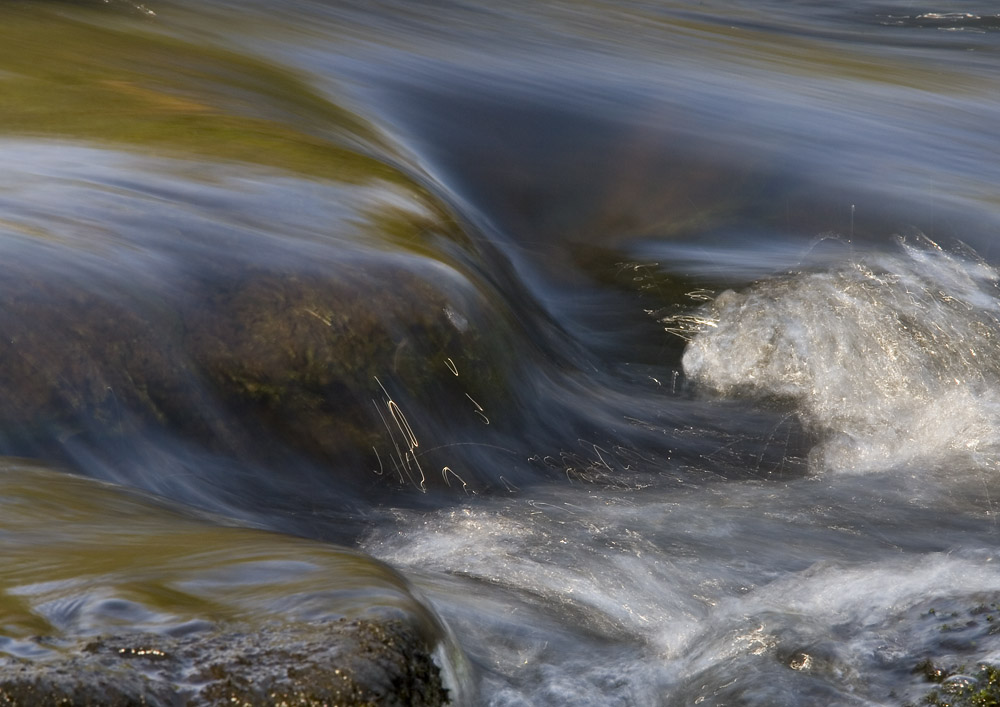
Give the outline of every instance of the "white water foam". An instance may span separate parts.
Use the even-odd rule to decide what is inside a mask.
[[[929,690],[912,669],[925,659],[957,664],[1000,654],[1000,635],[992,632],[1000,573],[1000,560],[990,528],[977,525],[972,534],[953,508],[938,508],[938,499],[914,500],[908,490],[878,484],[887,477],[858,475],[823,481],[810,477],[787,483],[735,483],[683,490],[650,488],[622,497],[602,496],[585,487],[536,489],[533,498],[494,499],[432,514],[398,511],[365,541],[365,549],[405,570],[441,612],[481,672],[479,704],[491,707],[646,705],[899,705]],[[958,506],[975,507],[974,496],[964,496]]]
[[[806,426],[822,438],[810,457],[815,469],[862,472],[890,468],[918,459],[928,462],[958,453],[971,455],[977,465],[1000,463],[1000,273],[976,258],[945,251],[924,238],[916,245],[901,241],[898,252],[858,258],[841,267],[821,272],[803,272],[764,280],[740,292],[724,291],[691,320],[698,322],[681,361],[686,375],[700,387],[724,395],[793,403]]]

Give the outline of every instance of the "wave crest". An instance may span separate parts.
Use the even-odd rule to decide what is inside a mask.
[[[802,272],[761,281],[742,291],[727,290],[703,307],[682,359],[684,374],[698,385],[722,395],[792,402],[808,428],[822,439],[811,455],[812,465],[826,469],[868,471],[898,466],[916,458],[937,457],[959,451],[1000,461],[1000,272],[969,254],[947,252],[925,238],[915,245],[900,241],[899,251],[856,259],[836,269],[820,272]]]

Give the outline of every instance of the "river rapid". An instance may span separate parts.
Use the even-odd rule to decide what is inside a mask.
[[[410,616],[438,639],[435,656],[456,705],[918,705],[944,674],[972,684],[980,664],[1000,664],[1000,20],[994,2],[808,1],[519,2],[10,0],[0,7],[0,565],[0,666],[47,661],[96,636],[134,632],[175,638],[360,617]]]

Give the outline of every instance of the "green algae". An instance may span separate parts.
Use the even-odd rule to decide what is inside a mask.
[[[940,657],[940,653],[921,661],[912,669],[912,674],[935,686],[917,702],[909,702],[906,707],[925,705],[933,707],[995,707],[1000,705],[1000,667],[988,662],[975,662],[955,656],[968,656],[981,655],[1000,633],[1000,602],[987,595],[976,597],[977,601],[957,603],[943,600],[928,608],[920,617],[938,633],[942,648],[947,647],[949,657]]]
[[[1000,668],[993,665],[981,663],[970,669],[965,666],[957,666],[950,668],[942,668],[928,660],[921,663],[915,668],[915,672],[922,674],[926,680],[940,686],[928,693],[919,704],[934,707],[1000,707]]]

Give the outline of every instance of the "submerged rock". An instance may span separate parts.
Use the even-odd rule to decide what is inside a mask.
[[[352,268],[332,266],[333,273],[285,273],[263,270],[235,279],[215,281],[185,314],[185,351],[217,396],[234,414],[234,419],[257,434],[277,437],[296,449],[339,465],[360,451],[364,455],[394,435],[405,448],[414,444],[422,419],[405,422],[406,401],[418,400],[443,410],[469,407],[469,398],[498,402],[504,397],[505,366],[494,353],[500,350],[501,315],[455,270],[431,261],[394,262],[388,259],[362,261]]]
[[[273,467],[292,458],[326,466],[346,488],[353,484],[426,485],[415,466],[412,442],[446,426],[449,432],[498,421],[485,416],[509,407],[518,357],[506,356],[518,326],[499,294],[476,269],[477,259],[443,209],[417,191],[375,180],[369,185],[318,183],[274,175],[248,184],[245,170],[204,164],[195,185],[173,173],[194,168],[192,163],[141,158],[82,147],[0,147],[24,168],[0,177],[0,207],[12,217],[1,226],[0,334],[0,454],[41,457],[78,465],[80,447],[115,468],[140,437],[168,436],[215,456]],[[299,214],[287,204],[308,191],[310,214]],[[43,165],[61,178],[37,174]],[[425,483],[445,483],[437,473]]]
[[[468,688],[460,649],[432,611],[414,593],[406,580],[386,564],[346,548],[227,524],[226,519],[201,516],[137,492],[8,460],[0,470],[0,705],[364,705],[439,705],[462,697]]]
[[[372,258],[348,268],[330,263],[326,273],[232,266],[212,280],[187,281],[188,290],[182,297],[106,282],[41,281],[28,274],[10,274],[0,282],[0,326],[7,340],[0,342],[0,452],[49,457],[67,442],[104,450],[121,446],[122,440],[156,430],[185,439],[217,454],[259,462],[288,450],[335,466],[345,482],[355,469],[368,476],[373,467],[372,448],[390,446],[393,437],[405,448],[430,420],[426,414],[403,423],[405,411],[429,408],[448,418],[450,410],[468,409],[464,424],[479,423],[472,409],[479,400],[497,410],[506,399],[510,364],[500,358],[504,318],[459,272],[428,259]]]
[[[0,116],[0,151],[6,168],[0,176],[0,390],[0,454],[39,456],[76,464],[81,454],[59,454],[71,443],[115,466],[107,457],[143,434],[170,436],[226,459],[336,463],[338,480],[371,482],[373,469],[388,468],[382,479],[424,487],[423,479],[390,471],[407,466],[408,449],[390,464],[391,436],[401,434],[390,410],[414,409],[413,399],[442,412],[459,405],[476,425],[476,406],[500,406],[509,358],[501,355],[510,333],[509,318],[491,292],[481,251],[444,201],[430,193],[385,133],[305,77],[263,58],[178,38],[178,18],[111,17],[100,2],[18,4],[0,7],[0,20],[11,40],[0,47],[0,68],[11,109]]]
[[[934,707],[988,707],[1000,704],[1000,669],[991,664],[981,663],[973,669],[967,669],[963,666],[947,669],[940,667],[929,660],[922,662],[914,669],[914,673],[922,674],[927,681],[938,684],[937,688],[930,690],[919,704]],[[911,702],[906,707],[914,707]]]

